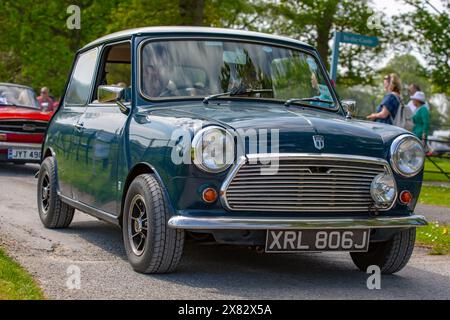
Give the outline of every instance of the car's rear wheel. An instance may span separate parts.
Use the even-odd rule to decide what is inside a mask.
[[[408,262],[413,252],[416,234],[416,228],[410,228],[404,230],[398,231],[389,241],[371,243],[368,252],[352,252],[351,257],[356,266],[362,271],[366,272],[367,268],[372,265],[378,266],[383,274],[392,274],[401,270]]]
[[[61,200],[57,193],[57,177],[55,161],[53,157],[47,157],[42,163],[39,171],[37,197],[39,216],[45,227],[50,228],[65,228],[69,226],[72,221],[74,214],[74,208],[63,202]]]
[[[149,174],[144,174],[135,178],[128,190],[125,201],[122,224],[124,244],[129,261],[135,271],[143,273],[169,273],[174,271],[180,262],[183,250],[184,240],[184,231],[170,228],[168,226],[169,213],[162,189],[160,185],[153,175]]]

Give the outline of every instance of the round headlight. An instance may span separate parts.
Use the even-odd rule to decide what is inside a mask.
[[[376,176],[373,180],[371,184],[370,192],[373,199],[377,205],[385,207],[389,206],[395,200],[397,192],[395,180],[393,176],[385,173],[381,173]]]
[[[421,141],[414,136],[410,135],[402,135],[395,139],[391,146],[391,165],[395,172],[403,176],[407,177],[411,177],[419,173],[423,167],[425,156],[424,150]]]
[[[227,169],[234,161],[234,138],[228,131],[220,127],[214,126],[210,126],[199,131],[194,137],[192,143],[192,158],[195,165],[206,172],[215,173],[221,172]]]

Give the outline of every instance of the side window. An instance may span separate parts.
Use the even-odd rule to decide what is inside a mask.
[[[65,100],[65,104],[82,105],[86,104],[89,98],[94,77],[96,65],[98,54],[98,49],[96,48],[79,55],[66,93]]]
[[[131,44],[128,42],[110,45],[103,51],[102,58],[102,63],[100,67],[97,82],[95,89],[94,99],[93,103],[97,103],[97,91],[99,86],[104,85],[122,87],[126,89],[125,94],[127,101],[129,97],[131,82]]]

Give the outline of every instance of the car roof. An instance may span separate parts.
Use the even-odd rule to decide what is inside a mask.
[[[256,32],[221,28],[199,27],[186,27],[174,26],[172,27],[147,27],[125,30],[113,33],[102,37],[95,40],[83,47],[80,51],[83,51],[101,44],[122,39],[128,39],[135,35],[158,35],[167,33],[187,34],[191,34],[196,33],[196,35],[225,37],[228,36],[235,36],[259,38],[262,40],[290,42],[290,43],[306,47],[313,49],[313,47],[303,42],[287,37]]]
[[[32,90],[34,89],[28,86],[12,83],[4,83],[0,82],[0,86],[11,86],[24,88]]]

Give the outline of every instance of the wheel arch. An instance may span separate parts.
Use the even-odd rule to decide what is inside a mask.
[[[135,165],[129,172],[125,181],[123,188],[121,199],[121,203],[119,215],[118,219],[121,227],[122,225],[122,219],[125,201],[128,190],[133,180],[138,176],[144,174],[153,174],[158,181],[163,191],[164,198],[171,214],[173,214],[173,208],[171,203],[169,199],[168,193],[164,183],[160,175],[156,169],[150,164],[146,162],[142,162]]]
[[[53,157],[54,159],[55,168],[56,178],[56,187],[58,194],[60,190],[59,188],[59,184],[58,165],[55,152],[52,147],[48,147],[43,151],[41,159],[41,164],[45,159],[49,157]],[[39,174],[39,170],[38,173],[36,174]],[[37,178],[37,175],[36,176]]]
[[[56,154],[52,148],[51,147],[47,147],[44,151],[43,153],[42,160],[42,161],[46,158],[51,156],[55,158],[55,163],[56,161]]]

